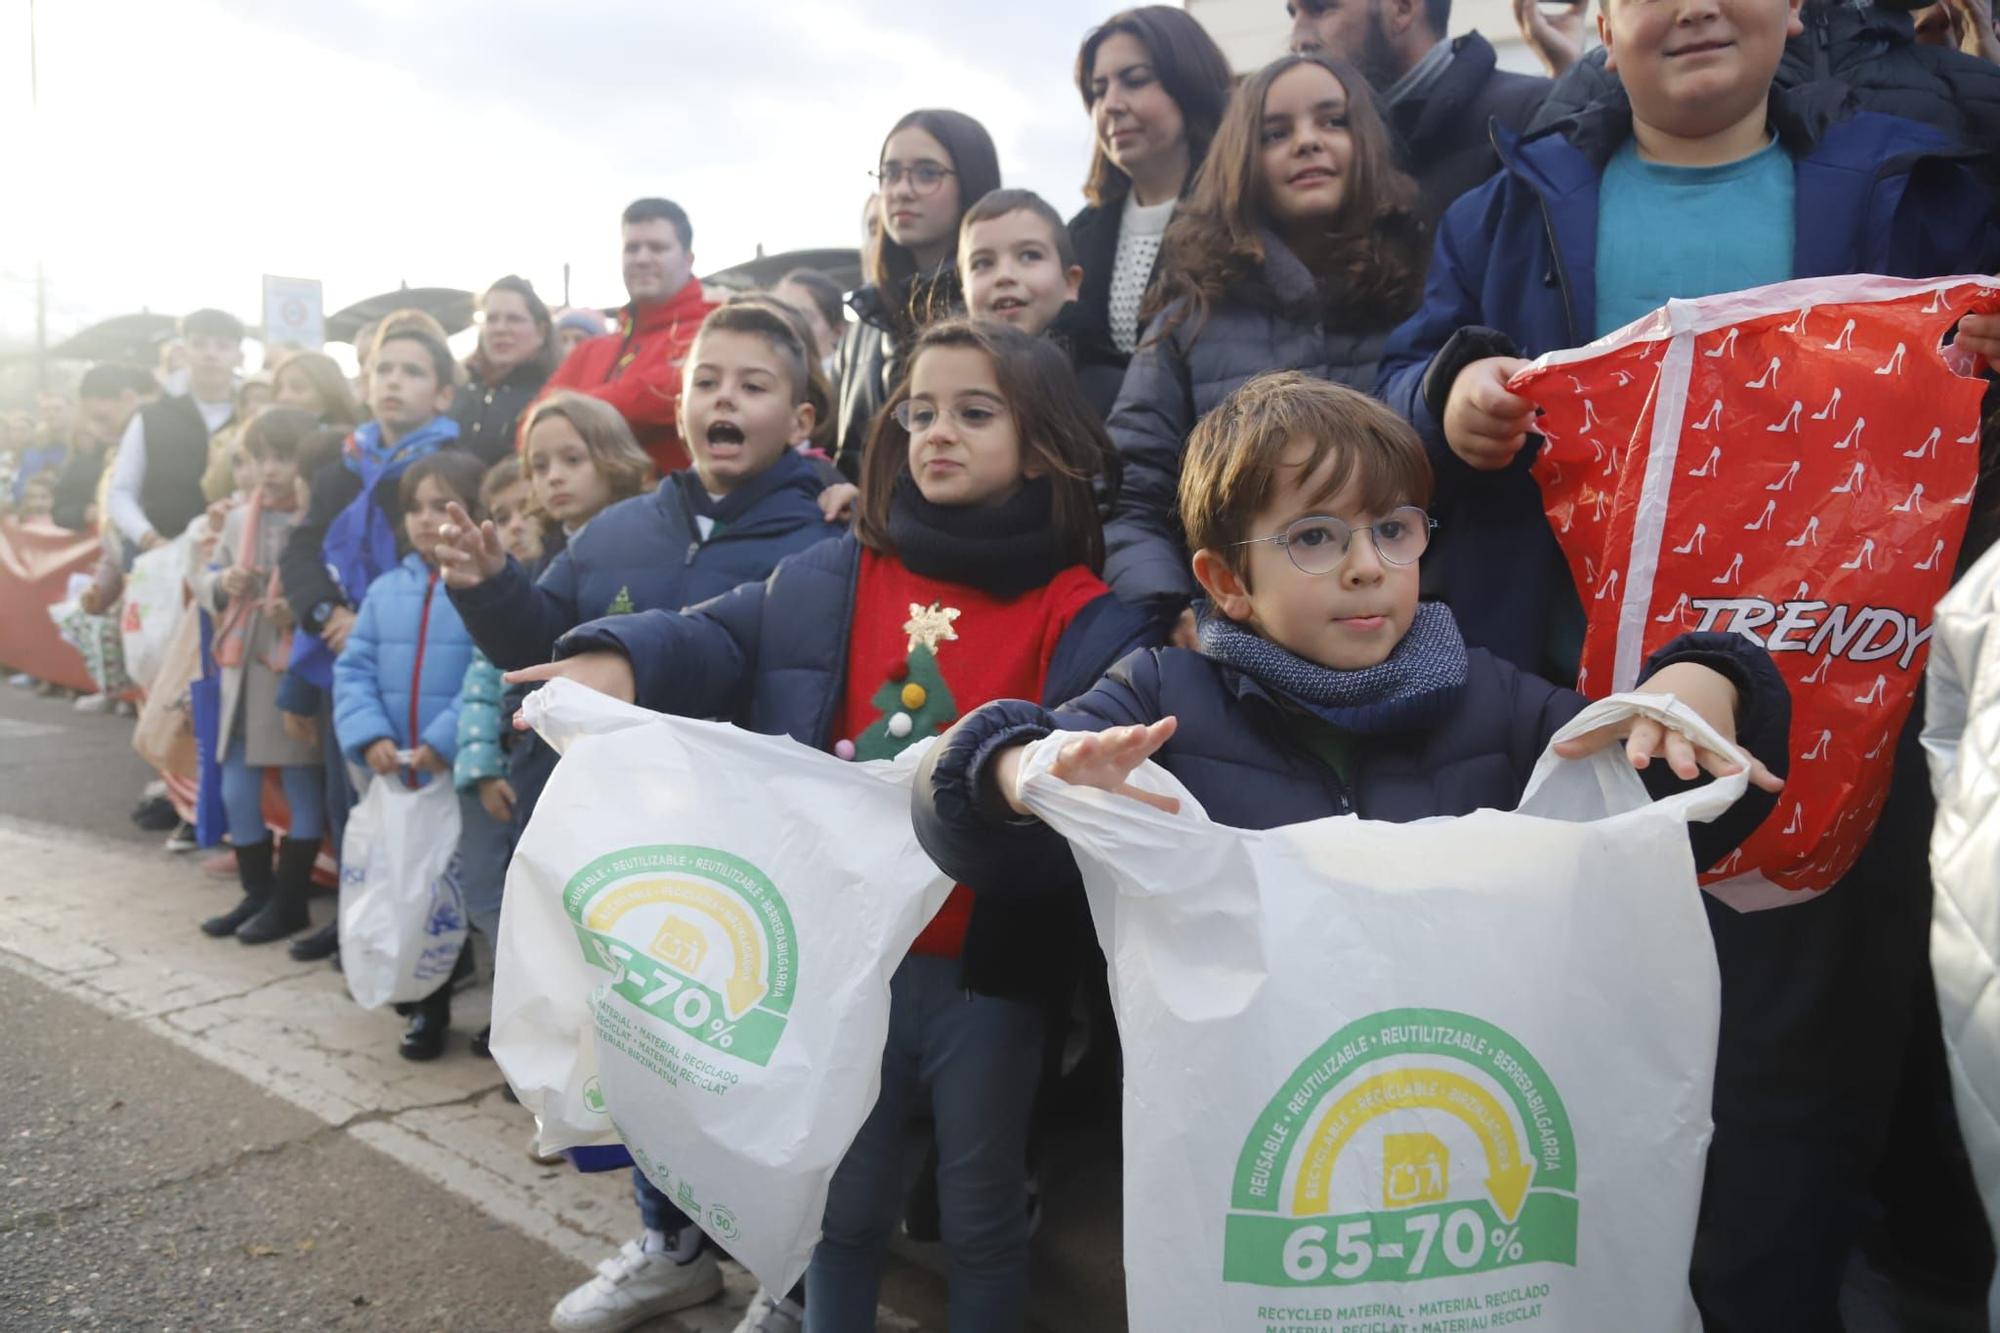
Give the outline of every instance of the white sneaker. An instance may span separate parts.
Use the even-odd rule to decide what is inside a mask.
[[[112,697],[102,692],[77,696],[72,705],[74,711],[84,714],[103,714],[109,712],[113,703]]]
[[[683,1264],[667,1253],[647,1253],[641,1239],[627,1242],[616,1255],[599,1263],[596,1276],[564,1296],[550,1316],[550,1326],[565,1333],[616,1333],[660,1314],[681,1310],[713,1299],[722,1292],[723,1278],[716,1258],[705,1250]]]
[[[804,1308],[788,1298],[781,1300],[775,1298],[767,1291],[760,1288],[732,1333],[802,1333]]]
[[[8,678],[9,684],[17,688],[30,689],[39,684],[38,680],[30,674],[25,672],[21,672],[12,675]]]

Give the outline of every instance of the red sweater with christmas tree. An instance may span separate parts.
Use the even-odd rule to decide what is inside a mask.
[[[894,558],[866,548],[861,553],[847,656],[846,687],[834,725],[837,753],[857,759],[891,758],[919,739],[943,731],[968,711],[998,698],[1040,699],[1052,656],[1065,628],[1086,605],[1108,591],[1105,584],[1084,565],[1067,567],[1041,587],[1004,599],[967,585],[920,576]],[[972,894],[960,884],[916,941],[911,952],[951,958],[960,955],[971,916]]]

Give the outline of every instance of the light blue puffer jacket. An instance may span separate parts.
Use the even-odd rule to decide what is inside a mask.
[[[475,648],[438,575],[414,552],[370,585],[347,645],[333,666],[334,724],[343,753],[356,764],[374,741],[388,737],[402,749],[428,743],[447,762],[457,754],[458,696]]]

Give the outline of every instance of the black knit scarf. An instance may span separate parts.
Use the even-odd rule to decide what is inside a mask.
[[[925,499],[907,469],[898,477],[891,499],[888,530],[896,555],[907,568],[922,576],[974,587],[1000,598],[1011,598],[1045,585],[1073,560],[1061,549],[1051,523],[1053,488],[1049,478],[1029,479],[1015,496],[999,506],[938,506]]]

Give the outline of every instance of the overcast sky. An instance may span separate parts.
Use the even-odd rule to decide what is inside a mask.
[[[478,288],[508,270],[524,274],[555,304],[567,260],[578,302],[619,302],[617,213],[634,196],[665,193],[689,209],[700,271],[722,268],[765,250],[852,244],[882,136],[900,114],[923,105],[952,106],[978,117],[995,137],[1006,183],[1039,189],[1066,215],[1078,206],[1089,149],[1089,124],[1069,76],[1084,31],[1119,5],[1075,0],[897,4],[884,0],[593,0],[579,4],[509,0],[322,0],[274,5],[235,0],[37,0],[40,117],[30,118],[26,0],[7,0],[0,42],[0,158],[10,175],[0,211],[0,336],[32,334],[34,259],[48,265],[51,342],[98,318],[143,307],[169,313],[215,303],[257,321],[261,273],[322,278],[327,311],[400,283]]]

